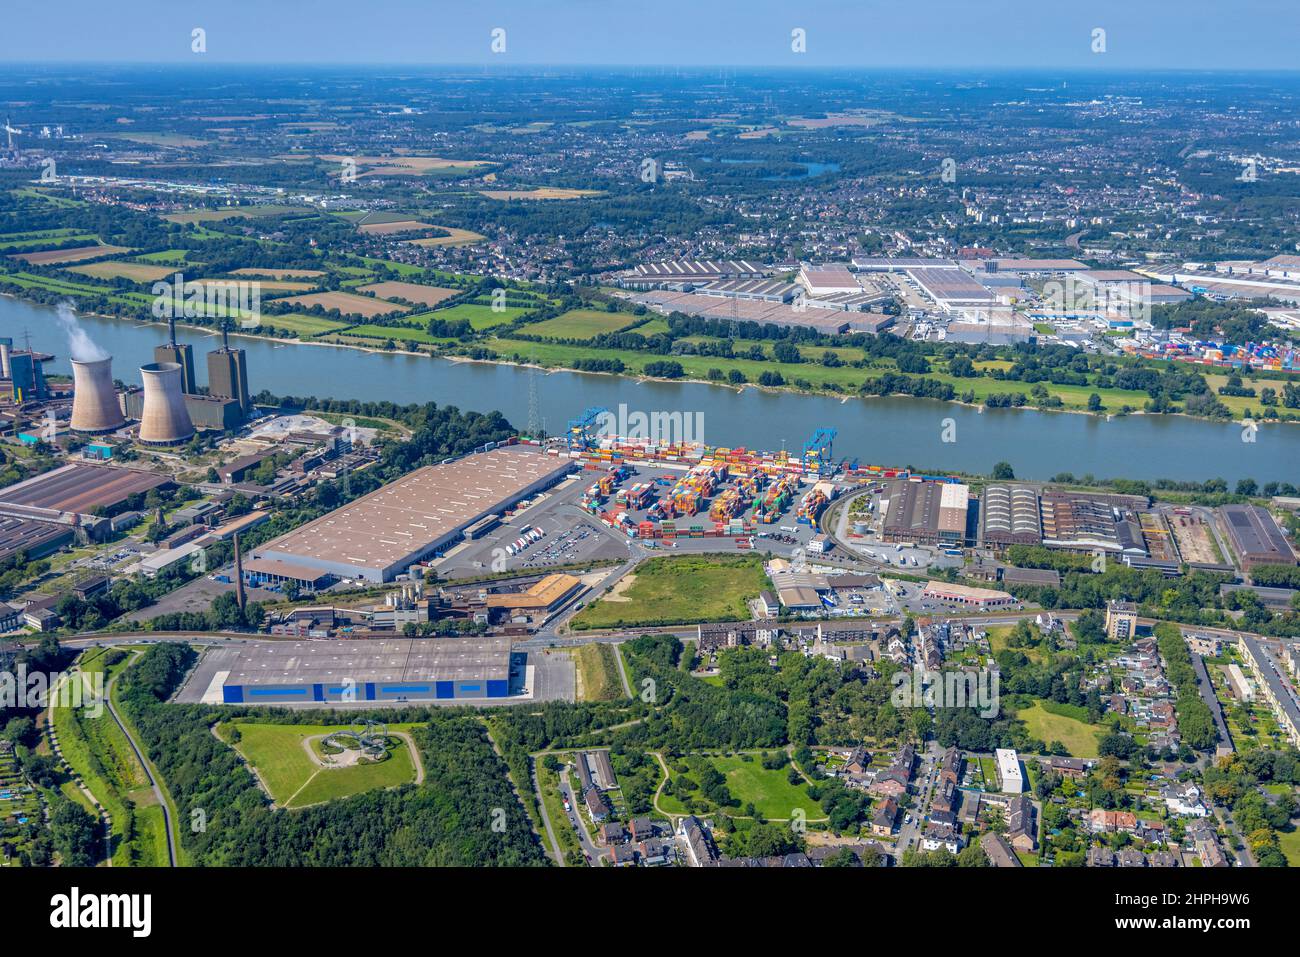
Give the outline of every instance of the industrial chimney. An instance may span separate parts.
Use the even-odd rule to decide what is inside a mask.
[[[174,444],[188,440],[195,431],[186,407],[182,387],[182,365],[174,362],[154,362],[141,367],[144,392],[139,438],[142,443],[163,445]]]
[[[111,370],[111,357],[95,361],[71,360],[74,380],[74,395],[70,425],[73,431],[85,433],[102,433],[116,430],[124,425],[124,419],[113,381]]]

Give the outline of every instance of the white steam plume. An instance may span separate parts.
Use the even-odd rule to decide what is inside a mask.
[[[95,343],[79,323],[71,303],[65,300],[57,306],[56,317],[68,340],[71,358],[82,362],[92,362],[109,358],[109,354]]]

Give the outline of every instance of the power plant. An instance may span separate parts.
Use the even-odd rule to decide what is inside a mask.
[[[241,415],[246,416],[251,410],[245,350],[230,347],[228,341],[228,323],[222,323],[222,347],[207,354],[208,372],[208,391],[211,396],[226,399],[232,399],[238,402]]]
[[[112,377],[111,356],[97,361],[71,360],[74,382],[74,393],[70,425],[72,431],[95,434],[114,431],[122,427],[125,421]]]
[[[168,341],[154,348],[154,360],[156,364],[167,363],[178,364],[181,368],[181,392],[187,395],[198,394],[194,364],[193,347],[188,344],[178,344],[176,337],[175,319],[172,315],[168,320],[169,330]]]
[[[156,362],[142,366],[140,370],[143,382],[143,402],[140,417],[139,440],[145,444],[168,445],[184,442],[194,435],[195,430],[187,410],[183,388],[183,367],[177,362]]]

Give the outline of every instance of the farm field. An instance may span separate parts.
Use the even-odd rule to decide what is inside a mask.
[[[505,306],[499,311],[493,311],[489,304],[472,303],[459,303],[438,311],[425,319],[435,316],[440,319],[451,320],[466,319],[475,330],[487,329],[512,322],[529,310],[516,306]]]
[[[532,189],[522,189],[480,190],[481,195],[500,201],[523,200],[565,200],[576,199],[598,195],[602,195],[602,191],[596,190],[561,188],[557,187],[540,187]]]
[[[266,277],[277,280],[294,279],[312,279],[322,277],[326,273],[322,270],[309,269],[275,268],[266,268],[246,267],[231,271],[230,276]]]
[[[101,244],[82,247],[17,254],[10,257],[34,265],[45,265],[69,262],[78,262],[82,260],[126,253],[131,250],[124,247]]]
[[[234,283],[257,284],[262,294],[281,292],[302,292],[317,288],[317,283],[283,280],[250,279],[242,277],[228,277],[226,278],[202,278],[194,281],[203,285],[233,285]]]
[[[141,254],[135,258],[144,262],[172,264],[173,266],[187,263],[191,251],[184,249],[177,249]],[[200,265],[195,263],[188,263],[192,265]]]
[[[358,227],[360,232],[370,235],[386,235],[413,232],[434,228],[431,224],[413,220],[401,220],[392,222],[378,222],[366,223]]]
[[[482,241],[486,238],[481,234],[468,230],[453,227],[441,226],[437,228],[447,231],[450,235],[437,237],[429,237],[407,241],[412,245],[425,247],[463,245],[468,245]]]
[[[459,294],[462,290],[398,281],[383,281],[358,287],[359,291],[372,293],[381,298],[387,299],[393,297],[432,307]]]
[[[1071,757],[1092,758],[1098,757],[1098,743],[1102,733],[1101,729],[1078,719],[1046,710],[1041,701],[1035,701],[1031,707],[1019,710],[1016,717],[1024,721],[1030,734],[1046,743],[1058,741],[1065,745]]]
[[[347,328],[348,324],[342,321],[307,315],[290,314],[284,315],[263,316],[260,326],[286,330],[295,334],[302,338],[308,338],[341,330]]]
[[[277,805],[287,808],[303,807],[379,788],[387,788],[415,782],[416,774],[410,746],[402,739],[392,748],[388,759],[378,763],[335,768],[322,767],[308,752],[312,741],[334,731],[350,729],[349,725],[287,725],[235,722],[217,726],[224,740],[229,740],[231,728],[238,728],[240,739],[234,746],[255,769]],[[390,733],[408,731],[416,725],[392,725],[387,728]]]
[[[309,208],[277,205],[268,205],[264,206],[252,206],[230,207],[219,209],[197,209],[168,214],[162,218],[168,221],[181,224],[215,222],[219,222],[234,218],[249,217],[256,218],[295,212],[311,212]]]
[[[529,325],[523,331],[530,335],[561,339],[578,339],[587,340],[604,333],[614,332],[629,325],[636,318],[626,313],[587,309],[574,309],[553,318]]]
[[[398,325],[386,326],[367,324],[360,324],[340,330],[339,335],[346,337],[375,339],[381,342],[391,340],[396,343],[401,343],[406,341],[429,344],[439,344],[456,341],[430,336],[424,328],[412,325]]]
[[[410,176],[445,170],[471,170],[482,166],[491,165],[490,161],[449,159],[429,156],[401,155],[388,156],[368,155],[349,157],[331,154],[317,156],[322,161],[341,164],[348,160],[356,163],[358,178],[369,176]]]
[[[143,263],[127,262],[109,260],[85,265],[70,267],[65,271],[98,279],[110,280],[118,278],[125,278],[138,283],[151,283],[172,275],[176,271],[173,267]]]
[[[397,312],[409,312],[409,307],[379,299],[375,299],[343,292],[329,291],[285,298],[279,301],[305,309],[318,305],[327,310],[338,309],[342,315],[356,315],[366,318]]]
[[[72,241],[86,243],[93,243],[98,240],[94,234],[73,232],[72,234],[43,237],[38,236],[23,238],[23,234],[15,234],[5,237],[0,237],[0,250],[15,252],[28,251],[36,247],[47,246],[53,242],[67,242]]]
[[[747,601],[757,596],[767,584],[760,559],[746,556],[737,558],[657,557],[640,564],[635,573],[624,577],[607,595],[592,602],[572,619],[572,627],[581,629],[743,619],[748,617]]]

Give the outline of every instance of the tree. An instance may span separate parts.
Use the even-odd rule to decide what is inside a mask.
[[[1101,412],[1104,408],[1100,395],[1096,393],[1091,393],[1087,401],[1087,409],[1091,412]]]
[[[999,481],[1014,480],[1015,476],[1014,471],[1011,465],[1004,461],[1000,461],[994,465],[992,473],[992,478]]]

